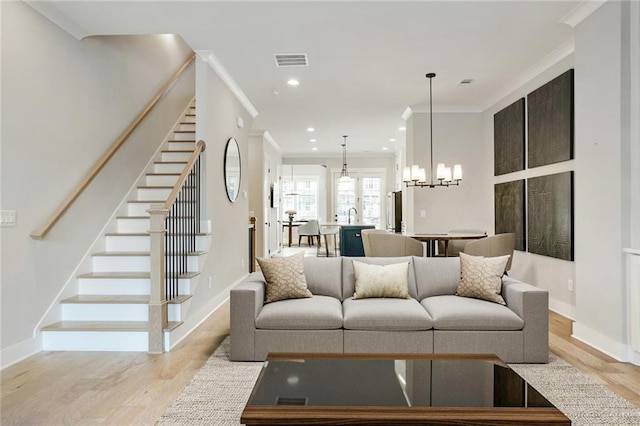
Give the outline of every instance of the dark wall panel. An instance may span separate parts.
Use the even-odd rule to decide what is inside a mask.
[[[574,70],[571,69],[527,95],[528,163],[529,168],[565,161],[573,158],[574,138]]]
[[[525,99],[522,98],[500,111],[494,114],[494,173],[496,176],[522,170],[524,169],[525,133]]]
[[[494,187],[495,213],[495,234],[508,233],[516,233],[516,250],[525,251],[525,189],[524,180],[515,181],[497,184]]]
[[[566,260],[574,260],[573,237],[573,171],[527,179],[527,192],[528,236],[527,246],[529,252]]]

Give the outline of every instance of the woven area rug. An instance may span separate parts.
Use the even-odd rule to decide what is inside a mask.
[[[232,362],[228,360],[229,348],[229,337],[220,346],[167,410],[156,424],[161,426],[170,425],[240,425],[240,417],[263,363]],[[510,366],[537,389],[572,420],[573,425],[640,425],[640,409],[607,389],[551,353],[550,362],[546,364],[511,364]]]

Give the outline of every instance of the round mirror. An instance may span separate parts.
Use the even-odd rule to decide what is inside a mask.
[[[239,148],[237,141],[233,138],[230,138],[227,142],[225,150],[224,169],[224,174],[227,196],[231,202],[235,202],[239,194],[241,179],[241,162]]]

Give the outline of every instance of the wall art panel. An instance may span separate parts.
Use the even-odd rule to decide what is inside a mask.
[[[530,168],[569,160],[573,159],[574,151],[574,70],[571,69],[527,95],[528,167]]]
[[[573,229],[573,171],[527,179],[527,202],[528,232],[527,247],[529,252],[566,260],[574,260]]]
[[[495,234],[510,233],[516,233],[516,250],[525,251],[525,184],[524,180],[515,181],[497,184],[494,187],[495,213]]]
[[[524,157],[525,145],[525,99],[522,98],[500,111],[494,114],[494,175],[500,175],[523,170],[525,165]]]

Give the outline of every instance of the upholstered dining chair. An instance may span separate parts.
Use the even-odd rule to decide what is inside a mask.
[[[311,246],[313,245],[316,236],[320,245],[320,232],[319,225],[317,220],[309,220],[308,222],[299,226],[297,230],[299,238],[298,244],[300,247],[301,240],[303,236],[306,236],[308,241],[308,245]]]
[[[397,234],[382,230],[366,229],[361,232],[365,256],[370,257],[392,257],[415,256],[423,256],[424,252],[424,246],[420,241],[400,234]]]
[[[319,230],[321,238],[324,238],[325,244],[325,253],[327,257],[333,256],[337,256],[337,238],[341,227],[332,225],[324,226],[320,226]],[[330,248],[329,239],[332,235],[333,241],[333,253],[330,252]],[[319,241],[317,252],[317,256],[321,256],[321,242]]]
[[[463,253],[476,256],[494,257],[506,255],[511,255],[505,268],[505,272],[510,270],[514,253],[516,240],[516,233],[505,233],[487,237],[482,239],[470,241],[464,247]]]
[[[459,256],[459,252],[463,251],[466,244],[474,240],[449,240],[447,247],[447,253],[444,253],[445,245],[443,241],[438,241],[438,253],[440,256],[453,257]],[[477,229],[452,229],[447,232],[450,233],[455,233],[478,234],[486,234],[486,231]]]

